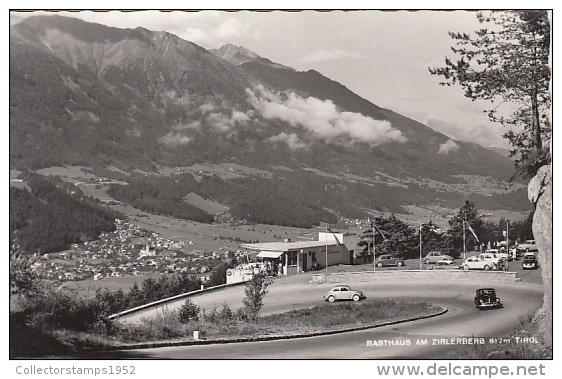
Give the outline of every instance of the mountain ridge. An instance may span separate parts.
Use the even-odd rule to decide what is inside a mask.
[[[33,16],[10,28],[10,166],[19,169],[34,169],[52,166],[76,165],[102,169],[111,165],[129,172],[145,170],[157,173],[161,167],[187,167],[198,163],[215,164],[230,162],[260,169],[283,166],[303,174],[291,176],[291,180],[317,181],[315,170],[369,178],[382,173],[398,179],[404,183],[423,183],[425,179],[448,183],[464,183],[460,175],[479,175],[505,180],[513,173],[513,162],[478,145],[454,140],[418,122],[369,102],[338,83],[313,70],[302,72],[277,64],[246,49],[232,45],[211,51],[166,32],[153,32],[143,28],[119,29],[58,16]],[[423,200],[413,192],[427,190],[416,184],[402,194]],[[339,189],[344,197],[354,183],[341,181]],[[289,177],[280,170],[273,180]],[[407,204],[409,199],[391,200]],[[370,192],[366,187],[356,191]]]

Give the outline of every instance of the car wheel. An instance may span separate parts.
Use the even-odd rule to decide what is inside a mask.
[[[328,297],[328,302],[332,303],[335,302],[335,297],[331,295]]]
[[[462,268],[464,269],[462,270],[469,270],[469,267],[466,265],[465,264]]]
[[[485,271],[489,271],[490,270],[490,266],[486,265],[485,264],[484,269]]]
[[[380,267],[384,267],[383,266],[382,262],[378,262],[380,263],[377,263],[377,267],[382,268]]]
[[[529,252],[529,248],[527,248],[524,250],[528,253]]]
[[[400,267],[404,264],[400,261],[398,263],[397,261],[397,266]]]
[[[430,263],[429,259],[425,259],[424,262],[425,264],[429,264]]]
[[[360,300],[360,296],[356,294],[354,295],[353,295],[352,299],[354,300],[352,301],[358,302]]]

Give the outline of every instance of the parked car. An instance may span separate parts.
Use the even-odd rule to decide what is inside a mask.
[[[492,252],[488,252],[487,250],[487,252],[479,254],[479,257],[489,261],[494,262],[495,266],[499,266],[501,261],[507,261],[507,259],[506,258],[502,258],[497,254]]]
[[[498,258],[502,258],[508,261],[512,260],[509,253],[504,250],[506,249],[488,249],[484,252],[486,253],[495,254]]]
[[[454,261],[454,258],[448,255],[445,255],[440,252],[430,252],[424,257],[423,262],[426,264],[433,263],[437,263],[438,261],[445,260],[449,260]]]
[[[324,300],[332,303],[338,300],[348,300],[359,301],[367,298],[361,291],[351,289],[348,285],[339,285],[332,288],[323,298]]]
[[[517,246],[517,250],[518,250],[521,255],[525,252],[539,251],[535,240],[526,240],[525,242],[521,243]]]
[[[480,310],[490,308],[500,308],[503,306],[501,302],[499,297],[497,297],[496,292],[494,288],[481,288],[476,290],[476,294],[474,300],[476,307]]]
[[[392,266],[396,266],[400,267],[404,265],[405,265],[405,263],[402,258],[387,254],[379,256],[375,262],[375,266],[377,267]]]
[[[522,268],[525,269],[536,269],[539,267],[539,263],[537,258],[535,254],[533,253],[528,253],[524,255],[522,264]]]
[[[466,259],[460,266],[463,270],[497,270],[497,263],[490,261],[479,256],[474,256]]]
[[[454,268],[454,261],[450,259],[444,259],[437,262],[436,263],[434,268],[437,269],[450,269]]]

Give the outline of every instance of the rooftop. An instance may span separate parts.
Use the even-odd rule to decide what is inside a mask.
[[[337,243],[334,241],[299,241],[295,242],[272,242],[266,243],[244,244],[240,246],[250,250],[275,251],[283,251],[296,250],[310,248],[332,246],[337,246]]]

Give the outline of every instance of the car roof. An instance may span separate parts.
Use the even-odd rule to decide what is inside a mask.
[[[495,289],[493,288],[480,288],[475,291],[479,291],[490,290],[495,291]]]

